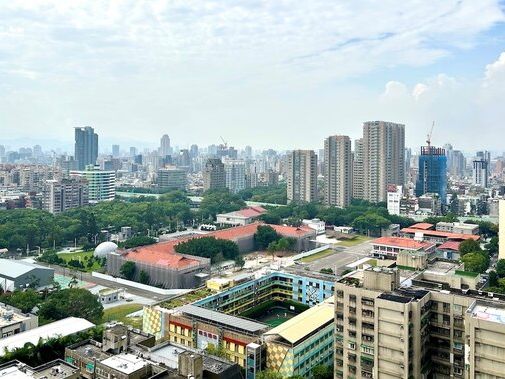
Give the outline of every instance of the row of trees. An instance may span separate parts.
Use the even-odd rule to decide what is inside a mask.
[[[402,228],[407,227],[416,223],[413,219],[389,214],[384,203],[373,204],[362,200],[353,200],[351,204],[345,209],[314,203],[297,204],[293,203],[286,206],[269,208],[267,213],[261,217],[266,223],[273,224],[278,224],[285,222],[290,225],[296,226],[300,225],[302,219],[307,219],[318,218],[329,224],[337,226],[351,226],[364,234],[378,234],[380,230],[387,227],[391,224],[399,224]]]
[[[275,186],[259,187],[251,188],[243,190],[238,194],[243,200],[250,201],[269,203],[276,204],[280,204],[284,205],[287,204],[287,192],[285,183],[281,183]]]
[[[179,224],[191,224],[195,216],[191,211],[188,199],[184,193],[175,192],[162,195],[158,200],[146,198],[140,200],[103,202],[95,205],[73,209],[58,215],[53,215],[45,211],[33,209],[15,209],[0,213],[0,248],[8,248],[12,250],[38,247],[45,248],[76,242],[94,245],[99,242],[100,230],[118,231],[122,226],[129,226],[137,233],[145,233],[149,230],[156,230],[162,227],[175,230]]]

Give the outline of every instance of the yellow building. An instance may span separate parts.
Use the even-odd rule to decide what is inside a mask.
[[[331,365],[333,358],[334,316],[334,308],[333,301],[327,301],[315,306],[265,333],[264,337],[267,348],[266,368],[278,372],[284,377],[288,377],[296,375],[309,376],[313,367],[317,365]]]
[[[207,280],[206,285],[207,288],[214,291],[219,292],[232,286],[233,282],[232,280],[224,278],[215,278]]]

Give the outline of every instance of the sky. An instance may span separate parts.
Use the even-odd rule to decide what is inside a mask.
[[[494,0],[394,1],[277,0],[273,1],[221,0],[180,0],[166,1],[10,0],[0,2],[0,145],[21,146],[39,143],[48,148],[73,149],[73,127],[92,125],[100,136],[100,150],[109,152],[111,143],[119,143],[124,151],[130,146],[151,147],[158,145],[162,134],[169,134],[173,145],[185,147],[193,143],[203,146],[221,143],[221,137],[233,146],[277,149],[322,148],[324,137],[337,134],[360,138],[363,121],[384,120],[406,124],[406,145],[417,148],[424,143],[434,120],[433,144],[440,145],[450,142],[456,149],[505,151],[505,4]]]

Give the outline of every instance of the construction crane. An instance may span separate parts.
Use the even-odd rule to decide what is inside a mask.
[[[433,131],[435,123],[433,120],[431,128],[428,134],[427,133],[427,138],[426,142],[428,146],[428,150],[430,149],[432,136]]]
[[[220,138],[223,143],[224,148],[227,148],[228,144],[227,143],[221,135]]]

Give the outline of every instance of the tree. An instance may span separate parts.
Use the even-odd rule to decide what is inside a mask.
[[[193,255],[210,258],[212,263],[216,263],[221,260],[235,260],[239,253],[238,245],[234,242],[229,240],[217,239],[214,237],[203,237],[199,238],[194,238],[177,244],[175,247],[176,253]]]
[[[135,276],[136,269],[136,265],[135,262],[131,261],[127,261],[121,266],[120,271],[120,275],[125,279],[129,280],[133,280]]]
[[[267,249],[269,252],[284,251],[288,251],[293,250],[296,243],[296,240],[293,238],[288,238],[282,237],[276,241],[272,241],[268,246]]]
[[[73,288],[77,287],[78,283],[78,280],[76,276],[74,274],[69,282],[68,286],[69,288]]]
[[[489,265],[489,257],[485,253],[479,252],[471,252],[465,254],[461,259],[463,262],[465,267],[465,271],[473,272],[478,273],[484,273],[487,269]]]
[[[281,184],[270,186],[266,186],[244,189],[237,194],[244,200],[251,200],[251,201],[268,203],[277,204],[287,204],[287,198],[286,183],[279,183]]]
[[[321,365],[317,365],[311,370],[312,376],[313,379],[333,379],[333,367],[331,366]]]
[[[374,213],[369,213],[358,217],[351,223],[352,227],[358,230],[363,234],[367,234],[380,232],[380,230],[387,227],[391,224],[389,220],[384,217]]]
[[[237,195],[232,194],[227,190],[214,190],[206,193],[200,205],[199,211],[200,215],[203,219],[214,219],[218,213],[224,213],[238,210],[242,208],[246,205],[244,201]]]
[[[15,291],[9,294],[4,294],[0,297],[1,301],[12,306],[20,309],[24,314],[29,312],[42,301],[42,296],[38,292],[33,289],[28,289],[24,291]]]
[[[85,289],[77,288],[69,288],[50,294],[45,301],[41,303],[38,315],[42,320],[47,321],[59,320],[68,317],[77,317],[84,318],[96,324],[100,323],[103,315],[103,307],[97,296]]]
[[[149,284],[150,282],[150,277],[148,273],[146,271],[142,270],[141,269],[139,276],[139,282],[143,284]]]
[[[475,224],[479,225],[479,228],[480,234],[486,237],[494,237],[498,235],[498,225],[488,221],[478,220],[466,220],[465,223],[470,224]]]
[[[332,275],[334,274],[334,271],[330,268],[322,268],[320,271],[320,273]]]
[[[275,230],[271,226],[267,225],[259,225],[256,232],[254,235],[255,248],[259,250],[263,250],[267,249],[270,244],[280,239],[280,237]]]
[[[490,271],[489,276],[489,287],[494,287],[498,286],[498,278],[499,278],[496,272],[496,271],[492,270],[494,271]]]
[[[235,265],[240,268],[243,268],[244,264],[245,266],[245,261],[242,255],[238,255],[235,259]]]
[[[499,259],[496,264],[496,274],[501,278],[505,277],[505,259]]]
[[[483,250],[480,248],[480,244],[476,241],[472,239],[468,239],[460,243],[459,248],[459,252],[461,257],[469,253],[481,252]]]
[[[494,236],[496,237],[492,237],[489,242],[485,245],[485,247],[488,252],[490,256],[494,256],[494,255],[498,254],[499,248],[499,241],[498,237]]]
[[[126,249],[134,248],[135,247],[148,245],[153,244],[157,241],[153,238],[148,236],[134,236],[124,241],[123,246]]]
[[[280,224],[281,222],[281,218],[279,215],[268,212],[264,214],[259,218],[262,220],[262,221],[268,224]]]
[[[223,348],[223,347],[219,345],[217,346],[213,344],[208,344],[208,345],[205,350],[208,354],[223,358],[227,357],[226,356],[226,352]]]

